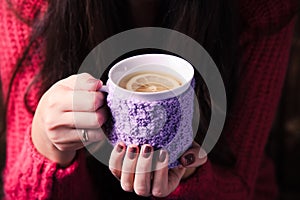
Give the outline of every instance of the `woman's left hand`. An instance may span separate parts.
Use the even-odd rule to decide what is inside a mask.
[[[180,158],[180,162],[186,169],[186,171],[183,177],[182,177],[183,179],[187,178],[194,173],[197,168],[197,167],[201,166],[207,162],[207,154],[205,151],[198,143],[194,142],[193,141],[191,148],[188,149]]]
[[[125,191],[132,192],[134,191],[137,195],[144,196],[165,197],[167,196],[176,189],[182,179],[189,176],[198,163],[199,165],[206,163],[206,157],[199,160],[198,162],[198,157],[194,161],[190,168],[183,167],[182,165],[171,169],[168,168],[168,163],[169,157],[167,151],[161,149],[157,152],[153,152],[153,148],[147,144],[143,145],[140,150],[137,145],[129,145],[128,147],[123,143],[121,142],[114,147],[109,162],[109,167],[113,175],[120,180],[122,189]],[[193,152],[197,151],[198,146],[192,145],[194,146],[183,155],[188,155]]]

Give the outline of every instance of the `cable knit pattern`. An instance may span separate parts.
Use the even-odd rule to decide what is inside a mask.
[[[186,180],[181,182],[177,189],[165,199],[220,199],[227,200],[256,199],[273,199],[277,196],[274,171],[271,161],[264,154],[264,150],[271,127],[281,93],[288,61],[294,22],[292,18],[292,12],[295,7],[294,0],[281,1],[277,0],[239,0],[241,13],[244,24],[240,37],[240,51],[243,52],[241,60],[242,75],[238,86],[237,97],[234,102],[233,113],[228,119],[223,132],[229,140],[229,145],[238,160],[236,164],[232,169],[216,165],[208,160],[206,164],[197,169],[196,173]],[[21,200],[36,199],[98,199],[94,193],[111,193],[109,184],[114,182],[108,178],[101,180],[108,189],[103,191],[92,180],[92,173],[99,172],[88,170],[84,152],[80,151],[71,165],[66,168],[61,168],[38,153],[35,149],[30,138],[30,127],[33,116],[26,110],[23,99],[27,87],[34,77],[43,61],[41,53],[33,49],[30,51],[31,59],[26,61],[15,78],[8,104],[7,121],[7,143],[6,166],[3,174],[5,199]],[[0,70],[4,95],[7,96],[8,87],[17,60],[28,43],[28,39],[31,29],[28,25],[18,19],[13,11],[9,9],[6,0],[0,0]],[[42,0],[13,0],[13,8],[18,9],[22,17],[32,20],[44,4]],[[35,97],[38,87],[30,94],[31,105],[35,107],[38,101]],[[265,33],[273,33],[269,36]]]
[[[136,99],[134,96],[126,98],[118,96],[118,92],[114,92],[114,86],[108,83],[107,84],[110,92],[107,97],[107,102],[112,114],[113,120],[107,135],[110,142],[114,145],[121,141],[122,141],[127,145],[134,144],[138,145],[149,144],[153,146],[155,150],[162,148],[166,149],[169,153],[170,158],[169,163],[169,167],[172,168],[179,165],[179,161],[177,160],[184,151],[189,148],[193,141],[192,118],[193,120],[193,104],[194,90],[191,86],[183,93],[176,97],[153,101],[147,101]]]

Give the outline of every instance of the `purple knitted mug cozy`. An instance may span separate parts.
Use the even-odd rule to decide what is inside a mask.
[[[149,144],[153,146],[155,150],[162,148],[166,149],[169,154],[169,168],[177,167],[179,164],[178,158],[191,146],[193,139],[192,121],[193,115],[193,106],[194,90],[191,85],[185,92],[176,97],[161,100],[151,101],[139,100],[133,96],[130,98],[118,98],[118,94],[110,93],[107,98],[107,103],[112,115],[112,119],[107,131],[106,132],[109,142],[114,145],[122,140],[126,145],[135,144],[140,146],[144,144]],[[107,86],[112,87],[108,82]]]

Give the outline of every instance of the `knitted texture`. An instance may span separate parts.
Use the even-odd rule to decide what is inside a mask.
[[[183,152],[191,146],[193,139],[192,119],[193,117],[193,105],[194,91],[192,87],[190,87],[183,93],[175,97],[161,100],[151,101],[146,101],[137,99],[134,94],[128,98],[119,97],[117,92],[114,92],[113,85],[108,83],[109,91],[110,91],[107,97],[107,104],[111,111],[113,119],[111,129],[107,131],[110,142],[114,145],[118,142],[123,141],[126,145],[135,144],[140,146],[144,144],[149,144],[153,146],[155,151],[156,150],[163,148],[169,152],[169,167],[172,168],[179,165],[179,161],[177,160]]]
[[[86,197],[91,200],[93,195],[90,177],[86,175],[80,176],[87,173],[84,156],[78,156],[76,160],[66,169],[59,168],[57,164],[48,160],[37,152],[31,141],[30,133],[30,129],[33,116],[29,113],[24,104],[24,96],[28,86],[38,72],[44,57],[40,52],[36,50],[35,44],[30,51],[31,59],[25,61],[21,69],[16,76],[11,91],[7,109],[6,154],[6,161],[3,176],[5,199],[16,199],[20,200],[39,199],[68,199],[71,192],[75,199],[83,199]],[[5,0],[0,0],[0,7],[0,75],[5,99],[7,97],[8,87],[18,59],[27,45],[31,28],[26,24],[18,19],[15,14],[15,10],[11,10],[10,6],[8,6]],[[12,6],[16,7],[23,5],[22,15],[30,21],[32,14],[39,12],[42,1],[38,0],[26,1],[14,1]],[[36,95],[38,91],[38,87],[34,87],[27,97],[31,107],[36,108],[38,101]],[[80,184],[71,184],[75,179],[85,183],[86,188],[84,192],[80,191]]]
[[[232,113],[227,120],[223,132],[226,138],[230,138],[228,145],[235,155],[237,162],[233,167],[226,167],[212,163],[208,157],[208,162],[200,168],[189,178],[181,182],[177,188],[167,199],[219,199],[228,200],[253,199],[257,200],[264,199],[268,200],[277,198],[277,190],[273,165],[264,152],[265,147],[280,97],[288,61],[294,22],[292,18],[292,12],[295,7],[292,3],[294,0],[281,1],[277,0],[239,0],[240,13],[243,24],[239,40],[239,49],[242,53],[240,58],[241,74]],[[95,193],[109,194],[122,192],[121,188],[114,192],[110,190],[113,184],[118,184],[112,176],[108,178],[99,178],[98,182],[103,182],[102,188],[94,184],[93,175],[97,173],[104,177],[108,177],[106,173],[93,168],[87,168],[85,155],[80,152],[72,164],[65,168],[61,168],[38,153],[35,149],[30,138],[30,127],[33,117],[27,110],[24,104],[24,95],[28,86],[38,72],[43,61],[43,55],[33,47],[30,51],[30,58],[26,60],[14,80],[8,102],[7,123],[6,165],[3,175],[5,199],[16,199],[20,200],[37,199],[101,199]],[[6,0],[0,0],[0,75],[5,98],[7,96],[8,88],[17,61],[27,45],[31,27],[18,19],[8,5]],[[13,5],[27,21],[32,20],[39,12],[45,1],[39,0],[14,0]],[[39,87],[34,87],[27,98],[34,109],[39,101],[36,96]]]

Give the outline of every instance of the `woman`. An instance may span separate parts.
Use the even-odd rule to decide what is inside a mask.
[[[152,198],[161,197],[173,199],[274,199],[278,196],[272,163],[264,151],[284,79],[293,29],[293,19],[296,1],[290,0],[284,2],[271,0],[261,2],[253,0],[240,0],[235,11],[232,1],[203,1],[199,0],[187,1],[158,1],[154,0],[136,1],[94,1],[28,0],[17,2],[7,0],[1,2],[1,44],[1,76],[6,108],[6,137],[7,145],[6,164],[3,174],[5,199],[106,199],[121,195],[126,199],[148,197]],[[184,166],[171,170],[163,169],[154,173],[154,181],[150,182],[150,177],[138,178],[135,173],[125,177],[123,172],[110,170],[86,154],[68,112],[87,112],[94,121],[90,124],[81,125],[89,129],[89,142],[104,140],[99,127],[105,123],[107,114],[104,105],[104,95],[97,91],[101,86],[101,81],[87,74],[75,75],[82,61],[92,48],[105,39],[127,29],[144,26],[159,26],[177,30],[195,39],[209,52],[219,68],[225,83],[229,102],[229,114],[220,140],[207,159],[195,159],[209,121],[210,101],[206,100],[200,107],[204,117],[193,147],[182,155],[181,160]],[[90,101],[90,105],[79,106],[77,110],[72,109],[72,95],[75,77],[84,83],[80,89]],[[197,90],[200,99],[208,99],[206,90],[198,79]],[[130,148],[122,145],[113,149],[112,158],[118,150],[126,154]],[[239,16],[239,23],[233,20],[235,16]],[[236,54],[237,41],[240,55]]]

